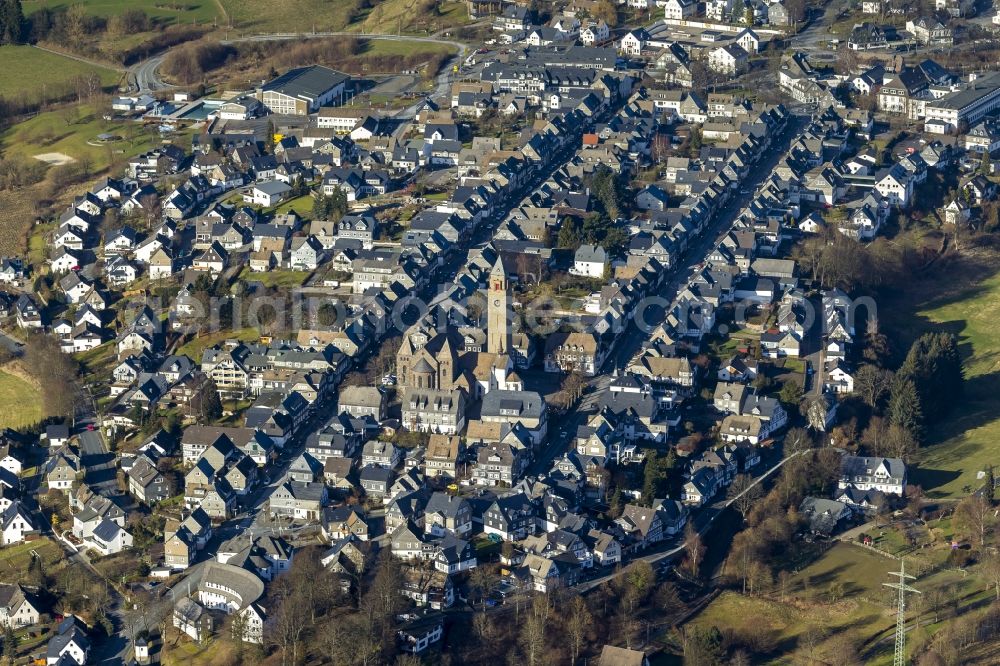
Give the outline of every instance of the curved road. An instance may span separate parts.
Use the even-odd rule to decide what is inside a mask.
[[[446,93],[450,81],[451,67],[456,60],[461,61],[469,47],[467,44],[434,36],[425,37],[401,35],[379,34],[347,32],[325,32],[323,33],[276,33],[249,36],[220,41],[224,44],[247,42],[259,42],[344,36],[393,41],[414,41],[448,45],[457,49],[457,53],[442,64],[441,70],[438,75],[435,95]],[[128,75],[135,83],[140,93],[145,93],[171,89],[177,87],[162,80],[157,72],[167,54],[165,53],[147,59],[129,68]]]

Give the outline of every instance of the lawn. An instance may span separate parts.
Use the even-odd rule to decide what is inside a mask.
[[[312,272],[306,271],[284,270],[274,270],[267,272],[252,272],[245,268],[238,278],[246,282],[259,282],[265,287],[276,287],[286,289],[290,289],[302,286]]]
[[[754,663],[785,664],[795,663],[794,656],[799,644],[812,632],[828,631],[832,633],[849,632],[858,638],[874,635],[891,626],[893,620],[882,610],[870,604],[851,601],[841,601],[835,604],[794,604],[761,597],[749,597],[728,591],[723,593],[693,620],[692,624],[703,627],[714,627],[730,632],[742,642],[751,641],[760,646],[757,657],[766,655],[767,659]],[[836,645],[824,646],[821,641],[817,652],[833,658]]]
[[[27,571],[32,558],[32,550],[39,555],[47,572],[52,574],[64,558],[64,553],[61,547],[49,538],[41,538],[36,540],[29,541],[0,548],[0,582],[11,584],[20,582]]]
[[[837,635],[846,634],[863,647],[864,664],[892,664],[890,632],[894,625],[891,606],[893,592],[882,585],[890,580],[888,572],[898,570],[898,562],[845,543],[837,543],[816,560],[791,577],[783,601],[776,587],[765,597],[747,597],[734,592],[724,592],[692,620],[692,624],[704,627],[715,626],[744,640],[752,636],[758,637],[761,648],[756,656],[769,658],[758,663],[789,664],[796,663],[796,652],[811,632],[817,641],[817,655],[826,655],[827,663],[836,663]],[[982,583],[973,576],[965,576],[953,569],[945,569],[926,577],[921,577],[911,583],[925,593],[942,587],[963,606],[979,603],[984,593]]]
[[[338,31],[346,28],[352,15],[360,3],[355,0],[336,0],[320,2],[316,0],[286,0],[282,2],[280,11],[275,11],[275,4],[270,0],[219,0],[228,15],[233,26],[238,30],[256,33],[282,31],[311,32]]]
[[[421,41],[406,41],[379,39],[367,40],[363,55],[379,55],[408,56],[414,53],[425,53],[429,56],[433,54],[454,54],[457,50],[450,45]]]
[[[931,498],[956,498],[966,495],[982,483],[976,476],[987,464],[1000,465],[1000,329],[996,323],[1000,308],[1000,276],[992,270],[951,287],[952,293],[912,304],[911,316],[892,307],[889,319],[882,316],[890,331],[907,331],[914,336],[928,330],[948,330],[958,335],[965,363],[965,394],[958,406],[943,423],[932,429],[927,438],[929,443],[920,451],[918,459],[920,467],[911,474],[912,483],[921,485]],[[949,289],[938,283],[929,285],[921,284],[911,291],[917,297],[924,293],[936,294],[932,289]],[[913,299],[904,299],[903,310]]]
[[[235,330],[225,330],[193,338],[177,350],[176,354],[185,354],[196,362],[200,362],[204,350],[215,345],[220,344],[229,339],[235,339],[247,342],[257,341],[261,335],[256,329],[250,328]]]
[[[4,67],[0,68],[0,95],[10,98],[36,98],[39,103],[62,98],[73,92],[73,80],[81,76],[96,73],[100,76],[102,86],[106,88],[116,85],[121,77],[120,73],[110,69],[86,63],[26,45],[22,46],[7,45],[0,47],[0,62],[4,63]]]
[[[89,14],[102,17],[107,17],[119,14],[125,9],[141,9],[151,17],[172,23],[201,23],[210,22],[219,15],[218,6],[213,0],[185,0],[181,2],[174,2],[159,0],[22,0],[23,12],[28,15],[43,8],[62,9],[77,5],[83,6]]]
[[[8,155],[18,155],[30,157],[46,153],[62,153],[79,162],[86,162],[95,175],[111,167],[113,163],[145,151],[160,143],[161,138],[154,129],[146,129],[133,122],[104,120],[94,105],[80,104],[60,110],[42,113],[12,127],[0,135],[0,148]],[[104,144],[97,143],[97,138],[102,132],[122,137],[120,141]],[[187,135],[179,133],[172,138],[181,145],[186,145]]]
[[[291,31],[298,32],[352,31],[389,34],[425,34],[449,27],[464,25],[469,21],[465,2],[445,2],[439,5],[440,10],[437,14],[420,8],[421,0],[383,0],[370,9],[363,8],[361,0],[284,0],[281,11],[274,11],[274,4],[268,0],[220,0],[234,27],[242,31],[258,33]]]
[[[294,211],[301,218],[311,217],[314,202],[311,193],[303,196],[291,199],[282,203],[275,208],[274,212],[277,214],[282,214]]]
[[[421,7],[421,0],[383,0],[352,25],[351,29],[358,28],[369,33],[396,33],[425,34],[452,27],[462,26],[469,22],[467,7],[464,2],[442,2],[436,14]]]
[[[14,375],[0,371],[0,428],[12,428],[16,429],[30,426],[39,422],[43,417],[40,392],[26,381]]]

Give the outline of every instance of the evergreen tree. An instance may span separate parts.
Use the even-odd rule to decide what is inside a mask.
[[[650,506],[655,498],[662,495],[669,475],[669,469],[666,457],[654,451],[650,451],[646,457],[644,472],[644,478],[642,496],[643,503]]]
[[[25,42],[26,25],[20,0],[0,0],[0,44],[20,44]]]
[[[576,221],[572,218],[565,218],[560,227],[557,239],[557,247],[561,249],[568,249],[575,250],[579,248],[582,242],[578,231]]]
[[[348,212],[349,208],[346,192],[339,188],[335,188],[332,194],[327,197],[328,202],[327,219],[338,219],[342,217]]]
[[[267,153],[273,153],[275,142],[275,126],[273,122],[269,120],[267,124],[267,134],[265,140],[265,148]]]
[[[918,440],[923,430],[923,413],[921,407],[921,402],[917,387],[913,380],[905,376],[897,375],[891,391],[887,414],[891,424],[905,429],[914,434]]]
[[[18,644],[18,640],[10,624],[5,627],[3,646],[3,651],[7,656],[9,664],[13,664],[16,658]]]
[[[951,333],[928,333],[921,336],[912,345],[903,364],[898,373],[901,379],[910,379],[917,390],[922,416],[926,421],[934,422],[942,418],[949,410],[962,392],[964,379],[961,359],[957,344],[957,338]]]
[[[204,387],[202,391],[201,408],[202,416],[207,419],[213,421],[221,418],[223,410],[221,400],[216,386],[214,382],[210,380]]]

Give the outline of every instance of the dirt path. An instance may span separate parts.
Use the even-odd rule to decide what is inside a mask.
[[[32,47],[43,51],[74,60],[90,65],[123,73],[127,70],[124,67],[111,63],[94,60],[69,53],[33,44]]]

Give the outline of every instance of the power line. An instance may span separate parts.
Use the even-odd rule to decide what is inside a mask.
[[[883,583],[884,586],[898,590],[897,615],[895,638],[894,666],[905,666],[906,661],[905,656],[905,596],[907,592],[920,594],[920,591],[908,585],[906,579],[916,579],[911,575],[905,574],[905,560],[900,559],[900,572],[890,572],[889,575],[898,577],[899,583]]]

